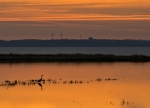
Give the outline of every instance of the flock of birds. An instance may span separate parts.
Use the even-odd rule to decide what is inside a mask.
[[[19,85],[23,85],[24,86],[29,85],[27,86],[31,85],[35,85],[38,84],[41,88],[41,90],[43,90],[42,87],[42,85],[46,83],[47,81],[50,85],[50,83],[54,84],[58,84],[62,82],[62,84],[76,84],[89,83],[94,81],[101,82],[102,80],[107,81],[115,81],[119,79],[113,78],[114,79],[108,78],[104,79],[98,78],[94,80],[85,81],[85,82],[81,80],[79,82],[78,80],[72,81],[74,80],[66,81],[67,80],[63,81],[62,79],[59,79],[59,81],[50,79],[44,80],[46,79],[43,79],[44,74],[43,76],[42,74],[40,79],[33,80],[35,79],[33,79],[25,81],[15,80],[13,81],[7,80],[6,79],[4,83],[3,81],[0,85],[0,86],[10,88],[8,87],[13,87]]]

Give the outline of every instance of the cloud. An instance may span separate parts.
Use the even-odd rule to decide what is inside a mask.
[[[112,19],[116,20],[121,19],[125,20],[126,19],[146,19],[150,20],[150,6],[145,4],[144,5],[140,5],[136,3],[135,4],[127,3],[48,3],[30,2],[0,2],[0,17],[1,21],[8,20],[54,20],[100,20],[104,20],[104,19],[108,20]]]

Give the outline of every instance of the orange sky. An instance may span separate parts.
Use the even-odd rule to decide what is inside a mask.
[[[27,21],[33,20],[31,21],[38,20],[112,20],[110,19],[117,20],[144,20],[149,20],[150,18],[150,11],[149,13],[150,7],[150,1],[148,0],[136,0],[138,1],[132,0],[107,0],[99,2],[99,0],[68,0],[52,0],[47,0],[43,1],[39,0],[31,0],[33,1],[27,0],[23,0],[18,2],[18,0],[10,0],[4,1],[6,0],[0,0],[0,20],[3,21],[10,21],[8,20],[15,21],[13,20],[18,21]]]
[[[61,30],[65,34],[63,38],[74,39],[79,39],[81,34],[83,39],[90,37],[101,39],[146,39],[150,40],[150,29],[149,31],[150,25],[150,0],[105,0],[101,1],[97,0],[45,0],[19,0],[21,1],[15,0],[0,0],[0,39],[8,40],[11,39],[27,39],[25,38],[32,39],[51,39],[50,33],[52,32],[56,33],[54,39],[60,39],[59,35]]]

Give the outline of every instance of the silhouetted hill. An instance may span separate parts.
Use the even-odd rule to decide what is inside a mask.
[[[0,40],[0,47],[150,47],[150,41],[146,40],[111,40],[99,39],[95,39],[79,40],[70,40],[66,39],[60,40],[38,40],[34,39],[30,40],[31,39],[27,39],[25,40],[12,40],[8,41]]]

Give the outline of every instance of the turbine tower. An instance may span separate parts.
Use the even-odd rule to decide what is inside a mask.
[[[52,37],[52,41],[53,39],[53,35],[54,37],[55,33],[51,33]]]
[[[60,31],[61,40],[62,40],[62,36],[65,35]]]

